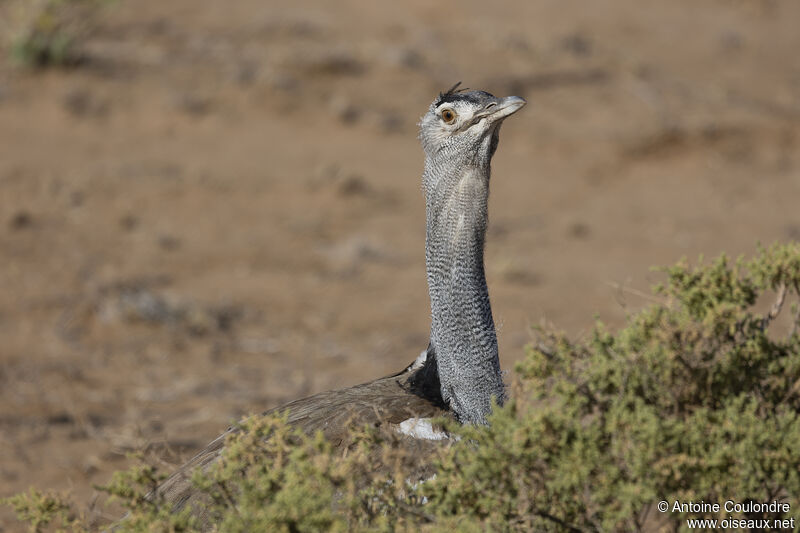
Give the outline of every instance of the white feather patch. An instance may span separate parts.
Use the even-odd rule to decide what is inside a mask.
[[[431,423],[430,419],[422,418],[411,418],[401,422],[398,426],[398,431],[402,434],[409,436],[413,438],[428,440],[444,440],[450,438],[448,434],[442,431],[434,429]]]
[[[423,367],[427,359],[427,349],[421,352],[421,353],[410,366],[408,370],[417,370]]]

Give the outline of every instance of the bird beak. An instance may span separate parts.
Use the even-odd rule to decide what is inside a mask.
[[[504,98],[498,98],[497,101],[489,104],[482,115],[488,118],[492,121],[496,121],[504,119],[517,111],[526,104],[526,100],[517,96],[509,96]]]

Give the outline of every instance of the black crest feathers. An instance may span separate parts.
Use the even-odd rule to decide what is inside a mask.
[[[468,88],[464,88],[458,89],[462,82],[460,81],[444,92],[440,92],[438,97],[435,103],[436,106],[440,105],[446,102],[452,101],[456,98],[458,94],[469,90]]]

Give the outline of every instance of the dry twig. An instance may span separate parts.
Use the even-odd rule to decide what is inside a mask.
[[[781,283],[778,292],[776,300],[773,304],[768,314],[763,318],[761,326],[762,330],[765,330],[768,326],[779,314],[784,304],[787,291],[787,287],[785,283]]]

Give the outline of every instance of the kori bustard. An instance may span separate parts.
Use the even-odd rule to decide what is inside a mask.
[[[426,204],[426,262],[431,312],[430,345],[415,361],[399,373],[345,389],[320,393],[282,406],[267,412],[288,412],[289,423],[309,433],[320,430],[334,443],[341,443],[349,427],[366,424],[405,428],[403,422],[443,415],[453,416],[462,423],[485,424],[493,402],[503,403],[505,395],[498,355],[497,339],[484,271],[484,244],[488,218],[488,202],[491,161],[499,143],[499,130],[503,120],[521,108],[526,102],[517,96],[498,98],[487,92],[459,90],[457,85],[436,98],[420,121],[420,138],[425,154],[425,164],[422,181]],[[230,428],[164,482],[156,491],[178,510],[197,501],[191,481],[192,472],[216,461],[224,447],[226,434],[239,429]]]

